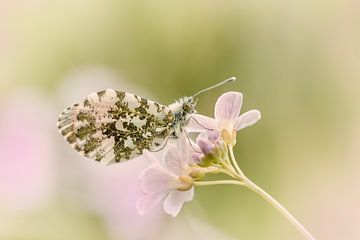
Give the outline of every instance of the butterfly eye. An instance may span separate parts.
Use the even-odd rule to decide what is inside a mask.
[[[194,110],[192,104],[188,103],[187,103],[183,105],[183,109],[185,112],[192,113]]]

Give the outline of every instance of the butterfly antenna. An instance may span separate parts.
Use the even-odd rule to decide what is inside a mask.
[[[204,89],[198,92],[192,96],[193,98],[198,95],[204,92],[220,86],[224,84],[231,83],[235,81],[236,79],[236,77],[233,77],[229,78],[221,82],[210,87]]]

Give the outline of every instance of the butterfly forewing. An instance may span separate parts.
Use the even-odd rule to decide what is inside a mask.
[[[69,107],[60,114],[58,121],[58,127],[60,132],[71,145],[74,148],[83,155],[92,159],[103,162],[108,164],[121,161],[128,160],[142,154],[144,149],[155,151],[163,147],[171,133],[174,120],[174,114],[165,106],[130,93],[108,89],[106,90],[89,94],[85,101]]]

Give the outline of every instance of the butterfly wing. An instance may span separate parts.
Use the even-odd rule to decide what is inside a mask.
[[[59,116],[58,121],[58,129],[63,136],[71,145],[75,149],[81,154],[92,159],[109,164],[131,159],[141,154],[144,149],[154,151],[164,146],[172,130],[172,126],[174,119],[174,115],[169,108],[152,101],[139,97],[134,94],[108,89],[106,90],[89,94],[85,101],[73,105],[64,110]]]

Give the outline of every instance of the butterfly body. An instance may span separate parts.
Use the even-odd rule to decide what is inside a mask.
[[[178,137],[181,133],[183,130],[184,125],[187,123],[191,114],[196,112],[195,109],[196,102],[195,104],[192,97],[184,97],[182,98],[167,107],[171,110],[170,111],[174,114],[174,120],[172,126],[171,126],[173,130],[173,135],[174,137]]]
[[[179,136],[187,122],[191,113],[195,112],[195,104],[192,97],[185,97],[168,106],[165,106],[153,101],[129,93],[107,89],[107,90],[89,94],[85,101],[76,104],[66,109],[59,115],[58,124],[58,128],[60,132],[71,145],[75,149],[81,154],[92,159],[108,164],[128,160],[140,155],[145,150],[155,151],[163,148],[169,138],[176,138]]]

